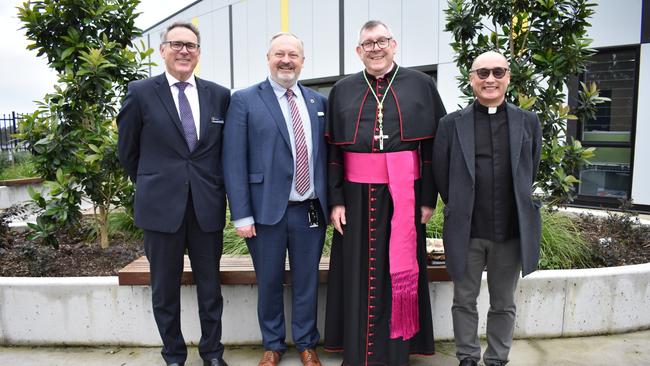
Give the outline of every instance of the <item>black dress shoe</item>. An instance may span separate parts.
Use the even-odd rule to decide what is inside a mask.
[[[205,360],[203,361],[203,365],[206,366],[228,366],[228,364],[221,358],[213,358],[215,359]]]
[[[470,358],[465,358],[460,362],[459,366],[476,366],[478,365],[477,361],[474,360]]]

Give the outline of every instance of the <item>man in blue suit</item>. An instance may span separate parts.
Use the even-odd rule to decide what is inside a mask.
[[[292,278],[292,335],[304,365],[320,365],[315,349],[320,336],[316,326],[317,308],[318,270],[327,222],[326,169],[326,145],[324,139],[324,112],[326,108],[326,98],[297,83],[304,60],[303,44],[294,34],[280,33],[272,38],[267,56],[270,73],[269,79],[234,94],[226,117],[223,156],[224,175],[232,219],[240,237],[245,238],[253,260],[258,284],[258,317],[265,350],[259,366],[276,366],[286,349],[283,295],[283,282],[286,253],[288,249]]]
[[[144,230],[144,247],[150,264],[153,313],[163,342],[162,355],[168,365],[183,365],[187,357],[187,349],[181,332],[180,313],[180,286],[186,249],[190,259],[197,291],[201,331],[199,350],[206,366],[227,365],[223,360],[224,347],[221,341],[221,319],[223,304],[219,279],[219,265],[223,244],[223,229],[225,221],[225,194],[221,164],[221,147],[224,119],[230,97],[230,90],[192,75],[200,57],[200,36],[197,28],[190,23],[174,23],[163,32],[160,50],[166,69],[166,73],[144,80],[132,82],[117,118],[119,132],[118,147],[120,161],[136,187],[134,212],[136,225]]]

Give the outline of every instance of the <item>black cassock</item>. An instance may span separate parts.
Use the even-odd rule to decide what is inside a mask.
[[[380,134],[377,119],[377,102],[364,78],[363,72],[346,77],[335,84],[329,96],[326,132],[329,141],[328,184],[330,205],[345,205],[347,224],[342,237],[336,230],[333,238],[328,283],[325,332],[325,349],[331,351],[343,351],[343,365],[406,365],[410,354],[430,355],[434,353],[433,329],[426,269],[425,226],[420,224],[421,216],[420,206],[435,207],[437,193],[434,186],[431,162],[434,135],[439,119],[446,113],[433,81],[427,74],[395,66],[384,78],[377,79],[366,74],[380,101],[387,92],[383,105],[383,133],[389,137],[384,140],[384,149],[380,150],[379,141],[373,137]],[[420,151],[421,178],[415,182],[415,223],[417,230],[417,253],[419,268],[418,294],[419,310],[419,332],[410,340],[390,339],[390,325],[392,296],[389,268],[389,240],[393,204],[387,184],[352,183],[344,179],[343,152],[372,153],[406,151]],[[389,89],[388,84],[397,70],[395,78]]]

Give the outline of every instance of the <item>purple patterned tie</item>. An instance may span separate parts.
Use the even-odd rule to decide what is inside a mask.
[[[186,141],[189,148],[190,152],[192,152],[198,143],[198,139],[196,129],[192,112],[188,99],[184,92],[185,88],[190,84],[186,82],[178,82],[174,84],[179,90],[178,101],[179,99],[179,112],[182,125]]]
[[[286,92],[287,99],[290,109],[292,121],[292,125],[294,136],[296,152],[295,187],[298,194],[303,195],[310,187],[308,153],[304,131],[302,122],[296,101],[295,100],[293,91],[289,88]]]

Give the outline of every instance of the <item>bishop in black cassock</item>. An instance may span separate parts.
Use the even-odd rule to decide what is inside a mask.
[[[393,62],[395,43],[388,28],[383,23],[372,21],[363,26],[357,52],[367,68],[363,71],[345,78],[337,82],[330,93],[326,127],[326,133],[330,145],[328,175],[329,198],[334,224],[343,223],[335,232],[333,237],[328,285],[325,333],[325,349],[343,352],[343,365],[407,365],[410,354],[434,354],[433,330],[426,268],[425,225],[437,200],[431,164],[433,140],[438,120],[446,113],[433,80],[426,74],[400,67]],[[402,226],[413,231],[412,255],[416,275],[411,281],[416,296],[413,309],[400,305],[401,316],[393,314],[395,292],[402,288],[391,268],[394,264],[390,255],[394,228],[395,192],[385,183],[371,183],[350,179],[356,172],[351,171],[350,157],[374,158],[399,152],[414,155],[417,177],[407,186],[414,200],[406,217],[413,217]],[[343,220],[335,215],[336,207],[343,207]],[[365,171],[367,166],[355,164]],[[415,324],[403,325],[414,319]]]

